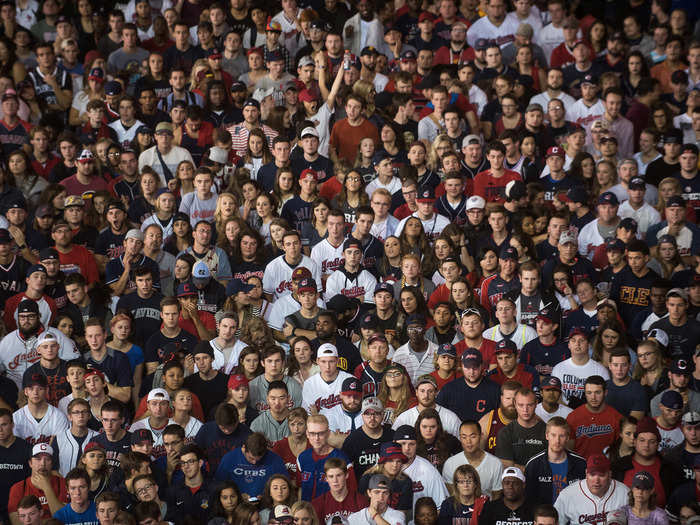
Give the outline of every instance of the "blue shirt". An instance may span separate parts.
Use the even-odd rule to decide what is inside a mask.
[[[234,481],[242,493],[247,494],[251,497],[257,497],[262,494],[267,480],[274,474],[288,475],[284,461],[275,453],[267,451],[257,464],[249,463],[240,447],[224,455],[219,465],[215,475],[217,481],[230,480]]]
[[[66,525],[99,525],[96,513],[96,507],[94,502],[91,502],[88,508],[82,513],[78,513],[73,510],[70,504],[66,505],[54,514],[53,517],[61,521]]]
[[[562,490],[568,486],[567,474],[568,472],[568,457],[563,463],[554,463],[550,462],[550,466],[552,473],[552,501],[556,501],[559,494]]]

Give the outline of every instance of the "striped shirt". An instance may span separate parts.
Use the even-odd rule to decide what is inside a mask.
[[[244,157],[247,151],[249,131],[242,121],[241,123],[230,126],[226,128],[232,136],[232,148],[240,157]],[[271,145],[272,141],[278,134],[275,130],[262,123],[261,127],[267,139],[268,145],[269,147]]]

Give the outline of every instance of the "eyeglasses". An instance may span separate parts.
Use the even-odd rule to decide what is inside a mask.
[[[143,495],[145,494],[154,487],[154,483],[150,483],[135,491],[137,495]]]
[[[471,485],[475,484],[475,481],[472,479],[461,479],[456,481],[456,484],[461,485]]]
[[[197,459],[190,459],[192,460],[187,460],[181,461],[181,465],[186,466],[194,465],[194,464],[198,463],[199,460]]]
[[[394,372],[388,372],[384,375],[389,378],[401,377],[403,374],[402,372],[396,371]]]
[[[361,178],[359,177],[348,177],[347,180],[351,182],[360,182],[361,180]]]
[[[111,152],[113,153],[108,153],[108,156],[111,157],[118,157],[122,154],[118,152]]]
[[[638,359],[647,358],[653,355],[654,355],[655,352],[645,352],[647,353],[638,354]]]
[[[320,432],[313,432],[307,431],[307,434],[310,436],[308,437],[317,438],[321,438],[325,436],[328,432],[328,430]]]

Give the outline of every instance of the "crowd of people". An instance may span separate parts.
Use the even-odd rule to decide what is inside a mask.
[[[0,0],[0,525],[700,525],[700,4],[691,0],[389,0],[279,0],[130,0],[126,1]]]

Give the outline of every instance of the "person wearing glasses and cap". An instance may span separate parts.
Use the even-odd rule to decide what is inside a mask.
[[[109,191],[109,184],[102,176],[97,174],[94,168],[94,157],[92,153],[89,149],[83,149],[77,159],[76,166],[77,170],[75,174],[61,181],[61,185],[65,187],[68,196],[77,196],[81,197],[85,194],[90,195],[97,191]]]
[[[384,406],[378,397],[366,397],[362,402],[352,428],[342,444],[342,451],[352,460],[358,478],[361,478],[368,469],[377,464],[379,458],[380,448],[383,444],[391,441],[393,434],[391,427],[387,424],[382,424],[384,416]],[[357,386],[355,392],[358,402],[361,398],[361,392],[357,392],[362,388],[357,379],[353,378],[346,380],[350,385],[352,380]],[[333,410],[339,410],[335,406]]]

